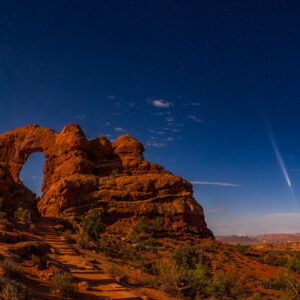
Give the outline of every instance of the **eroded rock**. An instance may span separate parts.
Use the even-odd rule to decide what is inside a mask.
[[[6,211],[13,211],[20,206],[26,207],[36,212],[36,205],[39,212],[42,216],[67,218],[83,214],[94,208],[99,209],[103,214],[104,221],[110,226],[123,230],[134,224],[141,215],[152,219],[161,215],[164,219],[164,229],[171,228],[178,233],[186,231],[192,231],[203,237],[213,237],[206,225],[202,208],[193,197],[192,185],[181,177],[174,175],[159,165],[146,161],[143,156],[144,149],[143,145],[130,135],[120,136],[113,145],[104,137],[99,137],[90,141],[86,139],[85,135],[77,124],[69,124],[59,133],[47,128],[36,125],[29,125],[0,135],[0,193],[5,199]],[[43,195],[41,200],[37,203],[37,197],[23,185],[19,178],[20,170],[32,152],[43,152],[47,159],[44,166]]]

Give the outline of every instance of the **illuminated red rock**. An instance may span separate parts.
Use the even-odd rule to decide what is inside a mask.
[[[40,214],[44,216],[68,218],[75,215],[81,215],[93,208],[101,210],[105,222],[113,228],[125,229],[135,223],[139,216],[145,216],[150,219],[160,216],[164,217],[166,230],[171,227],[178,233],[188,231],[194,232],[204,237],[213,237],[211,231],[207,228],[202,208],[193,197],[192,185],[181,177],[174,175],[159,165],[146,161],[143,156],[144,146],[130,135],[120,136],[113,145],[104,136],[88,141],[78,124],[70,124],[65,126],[61,133],[36,125],[29,125],[0,135],[0,178],[1,182],[0,193],[4,198],[8,211],[20,206],[29,207],[34,211],[36,205]],[[32,152],[43,152],[46,158],[44,169],[43,192],[42,198],[37,204],[34,194],[23,185],[19,178],[20,170]]]

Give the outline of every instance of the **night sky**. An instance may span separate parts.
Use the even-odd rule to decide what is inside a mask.
[[[0,133],[31,123],[49,127],[59,132],[66,124],[74,122],[80,125],[89,139],[103,134],[113,141],[122,134],[130,133],[146,146],[145,157],[194,183],[195,197],[204,208],[208,226],[217,234],[251,234],[273,232],[300,232],[300,38],[300,1],[240,1],[200,1],[95,0],[69,1],[65,0],[17,1],[1,1],[0,11]],[[42,178],[43,154],[33,154],[22,170],[21,178],[28,187],[39,194]]]

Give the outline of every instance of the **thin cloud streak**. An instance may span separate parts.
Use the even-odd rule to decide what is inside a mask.
[[[239,187],[242,185],[232,183],[222,182],[217,182],[201,181],[191,181],[192,184],[199,185],[210,185],[227,186],[235,187]]]

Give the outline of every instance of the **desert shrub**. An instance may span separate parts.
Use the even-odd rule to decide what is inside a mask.
[[[156,272],[164,290],[174,296],[178,294],[194,299],[199,298],[215,297],[222,300],[224,296],[227,299],[242,299],[247,293],[244,288],[245,284],[235,272],[218,272],[214,274],[212,272],[211,262],[208,256],[201,250],[188,244],[188,245],[178,247],[171,255],[169,263],[160,263],[154,267]]]
[[[138,217],[138,221],[134,229],[135,229],[136,232],[141,233],[146,233],[153,236],[157,234],[159,232],[163,230],[163,226],[165,222],[164,218],[161,216],[156,217],[155,219],[150,221],[145,217],[144,216],[139,218]]]
[[[174,296],[180,293],[180,286],[183,276],[182,272],[181,271],[175,263],[173,262],[166,263],[160,262],[157,267],[158,267],[158,271],[159,275],[158,278],[161,283],[161,288],[166,292],[173,296]]]
[[[287,269],[293,272],[300,274],[300,259],[294,257],[290,257],[286,265]]]
[[[119,252],[120,255],[125,259],[131,261],[131,262],[136,261],[141,259],[141,254],[137,251],[136,247],[134,247],[129,245],[126,245],[122,246]]]
[[[261,295],[261,294],[257,292],[252,295],[252,300],[270,300],[270,298],[266,296]]]
[[[113,169],[111,172],[111,176],[115,176],[119,175],[119,170],[117,169]]]
[[[126,272],[115,264],[113,263],[111,264],[109,264],[105,269],[105,271],[109,273],[110,275],[114,277],[114,278],[119,277],[120,281],[126,282],[128,278],[128,276]]]
[[[90,244],[91,240],[89,235],[86,231],[81,228],[76,234],[76,238],[75,239],[77,244],[83,249],[89,249]]]
[[[185,269],[195,269],[196,265],[198,262],[199,254],[194,247],[193,247],[189,245],[184,245],[186,246],[181,246],[176,249],[171,255],[170,259],[175,262],[176,265]]]
[[[244,254],[249,250],[249,246],[241,244],[237,244],[236,247],[237,251],[242,254]]]
[[[27,290],[27,289],[24,285],[14,281],[3,278],[0,279],[1,292],[1,296],[2,296],[4,300],[28,300],[31,298],[30,294]]]
[[[29,210],[27,209],[22,208],[24,207],[19,207],[15,212],[14,214],[16,219],[20,222],[25,224],[28,225],[31,223],[31,214]]]
[[[152,227],[152,229],[154,233],[157,232],[162,231],[163,227],[165,223],[164,217],[160,216],[157,216],[154,221]]]
[[[140,240],[138,234],[134,229],[135,228],[130,228],[127,233],[126,236],[126,238],[132,241],[133,242],[138,242]]]
[[[74,239],[72,235],[72,231],[69,229],[68,229],[64,231],[63,236],[66,241],[66,242],[71,243],[75,242],[74,241]]]
[[[287,258],[281,253],[274,252],[272,251],[273,252],[268,252],[263,258],[263,263],[268,264],[274,266],[283,266],[287,264]]]
[[[138,221],[135,227],[135,230],[138,232],[142,232],[146,233],[150,231],[149,229],[149,225],[150,225],[148,220],[144,217],[140,217],[139,219],[138,217]]]
[[[295,276],[290,272],[285,270],[281,270],[281,272],[274,278],[270,278],[266,280],[261,280],[261,285],[263,288],[270,289],[282,290],[286,292],[290,300],[295,300],[300,299],[300,284],[297,280]]]
[[[4,260],[3,267],[4,276],[11,279],[17,280],[21,280],[24,276],[24,271],[22,267],[16,263],[11,259],[9,258],[7,258]]]
[[[214,275],[212,280],[210,286],[213,287],[211,294],[211,295],[219,297],[226,296],[230,298],[231,299],[240,299],[244,297],[242,296],[246,296],[246,292],[244,287],[245,285],[245,281],[244,283],[242,279],[236,272],[232,271],[230,272],[224,273],[226,272],[221,272],[217,273]]]
[[[113,241],[109,240],[100,239],[96,242],[97,248],[97,250],[101,252],[105,255],[109,257],[113,257],[117,254],[119,253],[120,247],[117,246],[119,245],[115,245],[115,243]]]
[[[148,246],[157,247],[161,246],[162,244],[156,239],[151,237],[149,238],[144,241],[144,245]]]
[[[261,286],[266,289],[282,290],[286,290],[287,286],[287,281],[290,280],[291,280],[291,278],[290,274],[289,274],[283,270],[280,272],[279,272],[275,278],[269,278],[261,281]]]
[[[32,262],[36,265],[40,265],[41,263],[41,257],[37,255],[32,254],[31,258]]]
[[[80,219],[78,217],[74,217],[70,219],[69,218],[69,222],[72,228],[72,230],[73,232],[79,230],[80,224]]]
[[[52,284],[53,288],[55,291],[59,291],[62,295],[67,296],[71,296],[74,294],[75,290],[75,288],[73,282],[73,278],[71,274],[63,271],[56,274],[52,277]]]
[[[182,293],[186,296],[194,298],[195,296],[199,294],[204,295],[208,295],[207,291],[211,276],[208,268],[206,265],[198,264],[197,264],[195,269],[182,270],[182,276],[181,276],[186,288],[182,290]]]
[[[6,229],[10,229],[12,228],[12,224],[9,220],[8,222],[8,219],[4,218],[2,219],[0,219],[0,225],[4,226]]]
[[[35,224],[31,224],[29,225],[29,229],[32,233],[36,233],[37,232],[37,228]]]
[[[7,217],[7,213],[5,212],[0,211],[0,219],[6,219]]]
[[[92,211],[91,209],[87,215],[81,217],[81,224],[83,228],[94,241],[98,239],[99,238],[99,234],[105,231],[105,225],[106,224],[102,223],[101,216],[101,212],[98,210],[93,209]]]
[[[2,197],[0,197],[0,209],[2,209],[4,204],[4,198]]]

